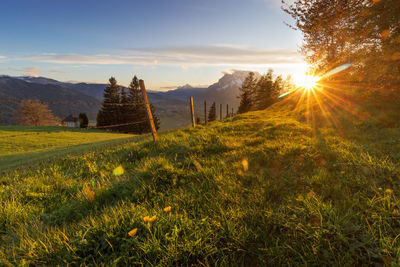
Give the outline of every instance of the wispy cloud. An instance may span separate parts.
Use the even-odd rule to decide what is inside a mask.
[[[216,44],[218,45],[200,46],[194,46],[139,48],[125,50],[118,54],[99,54],[95,55],[73,54],[46,54],[24,57],[25,61],[27,59],[34,61],[63,64],[95,64],[99,65],[110,64],[114,65],[119,64],[125,64],[149,66],[162,65],[185,66],[224,65],[238,65],[283,64],[294,64],[301,63],[302,59],[296,50],[241,46],[226,44]]]
[[[67,71],[60,70],[56,69],[52,70],[51,70],[48,72],[55,73],[67,73]]]
[[[41,69],[36,67],[30,67],[23,69],[23,74],[27,76],[32,76],[37,77],[38,75],[41,71]]]

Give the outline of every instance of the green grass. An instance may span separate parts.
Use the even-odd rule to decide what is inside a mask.
[[[8,127],[0,127],[0,171],[14,168],[45,161],[49,159],[58,158],[73,153],[80,153],[106,145],[114,145],[134,136],[132,135],[111,133],[98,130],[85,130],[62,127],[33,127],[12,126]]]
[[[8,173],[0,177],[0,265],[193,265],[275,266],[284,265],[346,265],[351,266],[400,264],[399,234],[400,230],[400,184],[399,147],[400,127],[393,125],[386,127],[366,121],[340,121],[342,125],[350,125],[340,130],[326,125],[314,130],[287,106],[276,105],[265,111],[253,112],[207,126],[173,131],[161,135],[158,144],[152,144],[150,137],[145,137],[137,142],[76,156],[71,156],[36,168]],[[126,172],[120,176],[115,176],[112,171],[121,164]],[[95,197],[93,201],[84,192],[85,184],[93,190]],[[156,222],[148,224],[143,222],[143,217],[157,215]],[[134,237],[129,236],[128,232],[135,228],[139,229]],[[167,206],[173,207],[171,212],[162,211]]]

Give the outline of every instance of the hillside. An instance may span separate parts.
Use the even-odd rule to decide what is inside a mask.
[[[161,129],[170,129],[188,126],[191,124],[191,120],[188,100],[190,96],[194,96],[196,113],[196,117],[204,118],[204,109],[203,102],[208,101],[208,108],[214,100],[219,104],[223,104],[223,114],[226,115],[226,104],[227,104],[236,111],[239,103],[238,95],[241,84],[249,72],[247,71],[233,71],[222,76],[219,81],[206,88],[194,88],[188,85],[166,92],[148,91],[149,101],[155,106],[157,114],[161,122]],[[71,102],[71,100],[80,99],[84,102],[97,103],[102,100],[104,91],[107,84],[76,83],[62,82],[56,80],[43,77],[33,77],[29,76],[13,77],[4,76],[0,78],[0,99],[27,99],[31,98],[38,99],[42,101],[54,101]],[[78,115],[81,112],[86,112],[91,120],[95,120],[99,105],[50,105],[50,107],[57,116],[64,117],[70,114]],[[17,105],[12,103],[2,103],[0,110],[0,125],[9,124],[13,121],[10,119]]]
[[[37,99],[43,102],[52,102],[49,107],[55,115],[61,118],[64,118],[70,114],[78,115],[81,112],[85,112],[91,120],[95,119],[100,105],[100,101],[93,97],[71,89],[65,88],[55,84],[43,84],[28,82],[20,79],[9,77],[0,77],[0,100],[10,100]],[[15,112],[18,107],[18,103],[11,103],[1,102],[0,107],[0,125],[8,125],[13,123],[13,119]],[[73,103],[71,104],[57,104],[60,102]],[[89,105],[85,103],[91,103]]]
[[[106,146],[114,145],[131,140],[134,135],[108,132],[100,130],[93,130],[62,127],[36,127],[14,126],[0,126],[0,171],[22,167],[28,165],[44,162],[72,154],[78,154],[98,148],[102,148]]]
[[[322,124],[316,129],[304,122],[304,112],[293,112],[293,102],[277,104],[264,111],[249,113],[204,127],[181,129],[162,134],[158,144],[152,144],[150,137],[113,149],[71,157],[34,169],[8,173],[0,179],[0,265],[28,264],[33,265],[102,265],[235,265],[248,266],[313,265],[347,265],[351,266],[398,264],[400,204],[399,198],[400,158],[399,150],[400,126],[397,122],[383,125],[378,118],[390,119],[390,114],[376,107],[358,107],[358,114],[373,113],[375,120],[347,115],[335,121],[347,127],[339,128]],[[398,105],[394,105],[393,114],[398,114]]]

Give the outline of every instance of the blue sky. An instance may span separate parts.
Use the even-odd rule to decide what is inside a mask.
[[[207,85],[214,82],[226,71],[233,69],[246,69],[264,72],[271,67],[277,72],[285,75],[305,71],[305,65],[301,56],[297,51],[301,41],[301,34],[287,27],[283,22],[293,22],[280,8],[280,0],[145,0],[141,1],[125,0],[2,0],[0,12],[0,74],[15,75],[38,75],[67,81],[106,82],[110,76],[115,76],[121,84],[127,84],[134,74],[144,79],[149,88],[163,90],[188,83],[194,85]]]

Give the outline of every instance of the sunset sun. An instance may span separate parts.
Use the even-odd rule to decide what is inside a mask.
[[[321,78],[321,77],[309,75],[303,75],[305,76],[298,77],[295,81],[296,85],[307,90],[311,90],[311,89],[315,88],[318,82]]]

